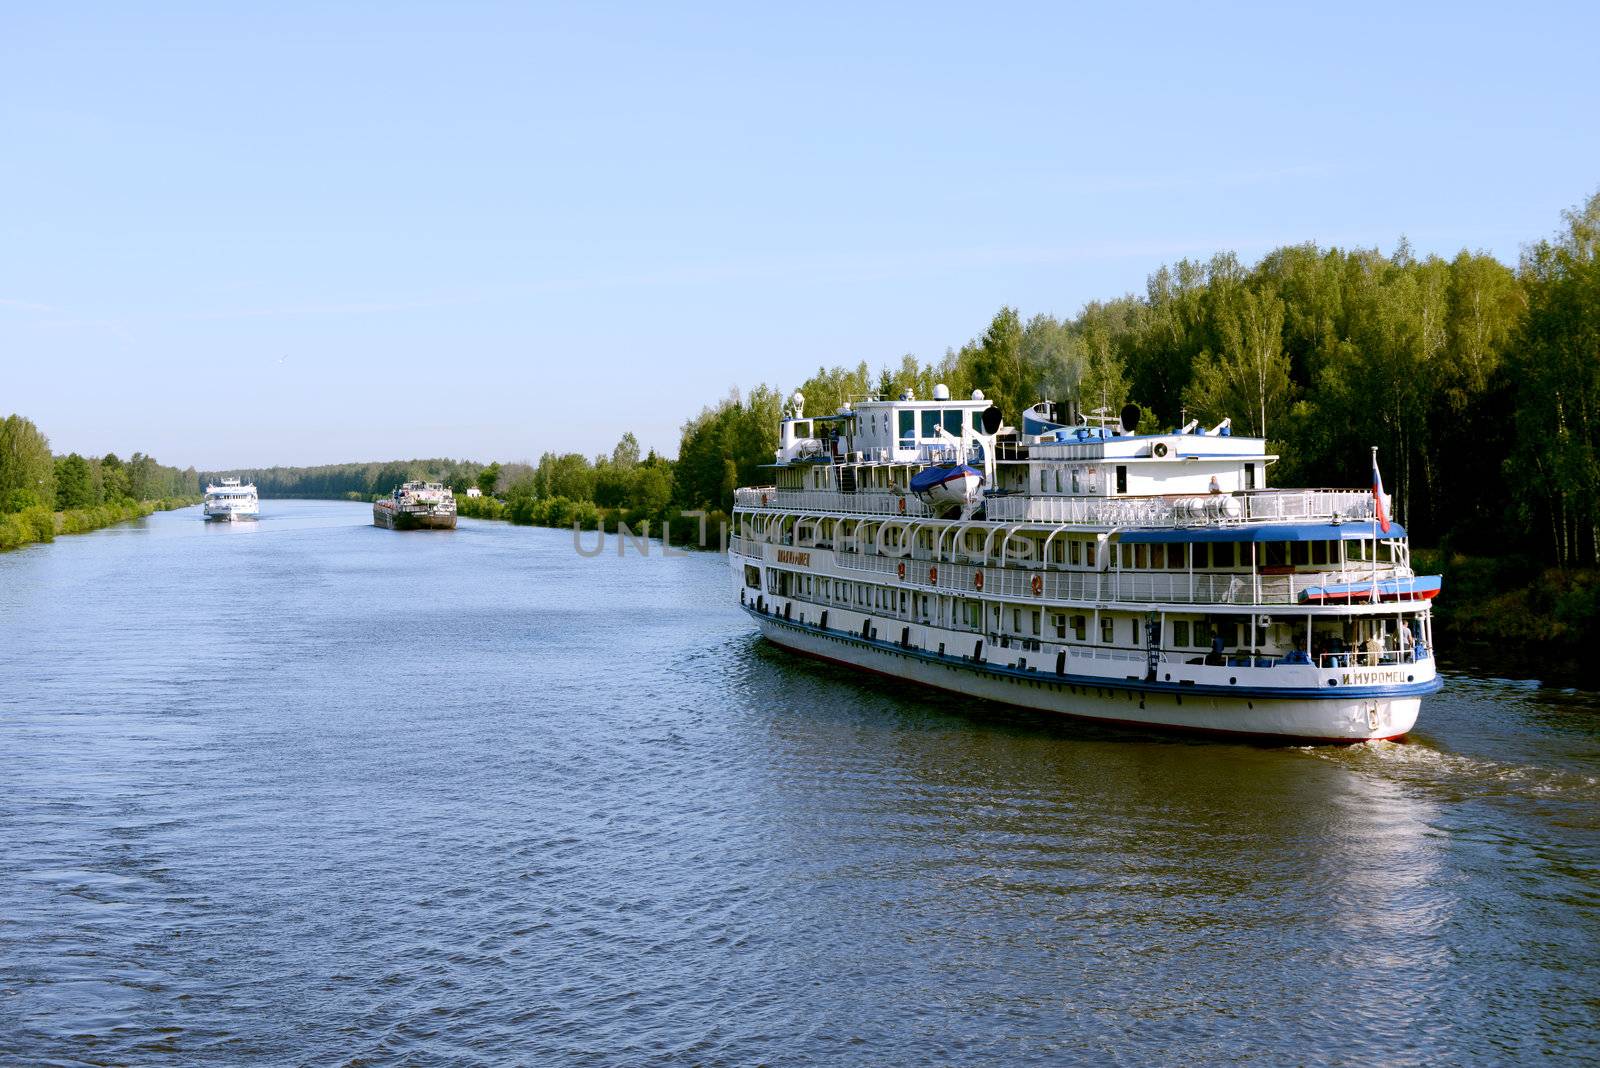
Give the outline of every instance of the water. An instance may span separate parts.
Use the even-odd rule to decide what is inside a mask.
[[[1042,720],[854,678],[764,646],[733,607],[721,557],[581,559],[564,533],[463,520],[458,532],[399,534],[370,528],[365,505],[267,501],[260,524],[205,527],[192,509],[0,557],[0,1061],[72,1063],[991,1064],[1124,1063],[1593,1063],[1600,1041],[1600,698],[1453,676],[1408,744],[1336,749],[1226,744]]]

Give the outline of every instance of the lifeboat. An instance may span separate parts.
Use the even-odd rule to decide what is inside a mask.
[[[944,513],[975,505],[981,493],[984,480],[982,472],[967,464],[952,462],[932,465],[921,470],[912,477],[910,487],[914,494],[937,512]]]

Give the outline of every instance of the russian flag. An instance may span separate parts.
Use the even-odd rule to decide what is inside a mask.
[[[1377,520],[1383,532],[1388,533],[1390,529],[1390,523],[1385,511],[1383,486],[1377,460],[1377,447],[1372,448],[1372,491],[1374,496]]]

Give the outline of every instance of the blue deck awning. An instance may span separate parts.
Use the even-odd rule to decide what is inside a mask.
[[[1124,544],[1198,543],[1223,542],[1300,542],[1371,539],[1375,530],[1381,539],[1397,539],[1406,537],[1404,527],[1392,522],[1387,533],[1383,533],[1374,521],[1349,521],[1339,524],[1323,523],[1257,524],[1228,527],[1145,529],[1122,531],[1117,540]]]

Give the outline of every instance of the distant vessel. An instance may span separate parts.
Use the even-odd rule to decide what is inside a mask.
[[[397,530],[420,529],[455,529],[457,517],[456,503],[452,490],[440,483],[409,480],[390,495],[375,502],[373,506],[374,525]]]
[[[220,479],[220,484],[207,484],[202,512],[206,520],[228,521],[248,519],[253,520],[259,517],[259,501],[255,484],[242,485],[238,477],[228,477]]]
[[[1021,433],[978,391],[959,401],[941,384],[930,398],[873,399],[808,419],[797,393],[780,425],[774,485],[738,489],[730,559],[742,606],[769,641],[802,654],[983,699],[1098,720],[1210,731],[1345,742],[1397,738],[1412,729],[1424,697],[1438,690],[1430,607],[1441,579],[1414,573],[1406,531],[1391,520],[1374,459],[1372,490],[1268,489],[1266,441],[1234,434],[1227,419],[1206,430],[1197,421],[1157,434],[1135,434],[1139,408],[1080,417],[1074,404],[1040,404],[1024,413]]]

